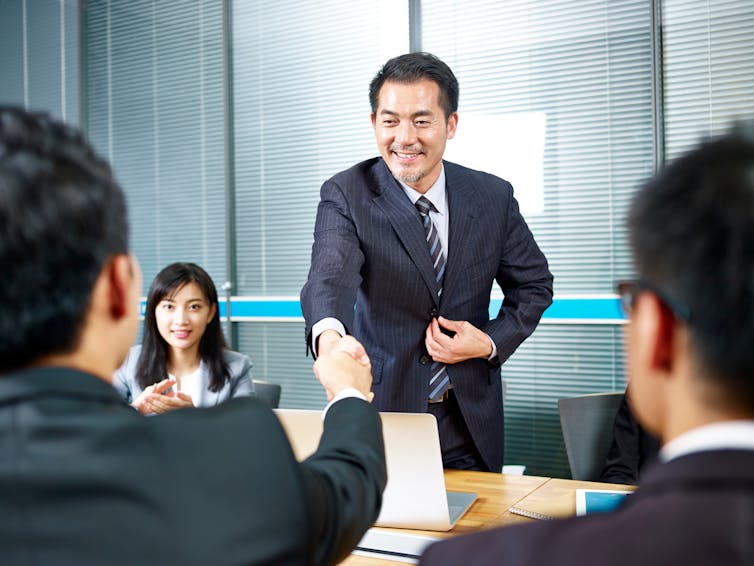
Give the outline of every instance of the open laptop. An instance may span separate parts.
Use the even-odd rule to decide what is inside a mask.
[[[385,445],[388,480],[384,493],[381,512],[375,526],[422,530],[445,531],[450,530],[477,498],[477,494],[464,492],[447,492],[445,486],[436,417],[426,413],[401,413],[381,412]],[[276,413],[284,428],[298,460],[303,460],[316,450],[324,427],[320,410],[275,409]]]

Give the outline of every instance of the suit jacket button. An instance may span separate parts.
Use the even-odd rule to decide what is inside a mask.
[[[435,308],[434,308],[429,312],[429,316],[432,318],[434,318],[438,317],[439,313],[439,311]]]
[[[419,360],[420,362],[420,364],[425,365],[431,361],[431,357],[425,354],[421,356]]]

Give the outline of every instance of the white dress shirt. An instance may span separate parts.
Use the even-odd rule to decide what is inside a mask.
[[[336,395],[333,398],[325,407],[322,412],[322,419],[324,420],[327,412],[331,406],[340,400],[353,397],[361,399],[365,401],[367,400],[365,396],[359,391],[355,388],[349,387],[342,390]]]
[[[449,214],[447,201],[445,172],[443,167],[437,180],[425,193],[421,193],[400,181],[398,181],[413,205],[423,196],[431,202],[438,212],[430,211],[430,218],[434,224],[439,236],[443,253],[447,262],[449,261],[448,252]],[[334,330],[343,336],[347,333],[341,321],[331,317],[327,317],[315,323],[312,327],[312,343],[314,354],[317,355],[317,340],[320,334],[326,330]],[[493,360],[497,355],[497,350],[494,342],[488,335],[493,351],[487,360]]]
[[[205,386],[202,378],[203,373],[207,373],[206,368],[201,368],[205,361],[201,361],[199,367],[191,373],[178,378],[168,372],[168,378],[175,379],[177,383],[174,387],[174,389],[190,396],[195,406],[197,405],[197,401],[201,396],[202,390]]]
[[[659,454],[659,459],[664,462],[692,453],[705,451],[730,449],[741,450],[754,450],[754,420],[738,420],[719,422],[702,426],[683,433],[663,446]]]
[[[438,212],[430,211],[429,215],[438,233],[440,240],[443,253],[447,263],[448,259],[448,246],[449,218],[446,191],[445,173],[443,168],[436,182],[424,193],[419,192],[404,183],[399,181],[405,193],[414,206],[422,195],[434,205]]]

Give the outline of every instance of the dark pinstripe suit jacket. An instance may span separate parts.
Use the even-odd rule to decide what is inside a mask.
[[[484,331],[495,341],[500,361],[505,361],[534,329],[552,299],[552,277],[544,257],[518,209],[510,183],[493,176],[444,161],[449,212],[449,238],[446,270],[441,300],[437,295],[437,286],[419,214],[381,158],[373,158],[340,173],[323,184],[317,216],[309,278],[300,295],[309,345],[312,325],[324,317],[335,317],[364,345],[372,360],[374,401],[380,410],[426,412],[430,366],[424,345],[425,328],[437,314],[453,320],[466,320]],[[449,366],[449,373],[458,400],[471,433],[484,460],[491,470],[499,470],[503,460],[503,428],[500,366],[479,358]],[[496,280],[506,296],[497,318],[489,319],[490,290]]]

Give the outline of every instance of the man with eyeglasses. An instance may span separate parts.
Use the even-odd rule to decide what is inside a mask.
[[[546,565],[664,565],[675,564],[754,565],[754,130],[749,123],[716,140],[708,140],[650,180],[635,197],[629,215],[630,239],[639,280],[619,284],[619,292],[629,320],[625,333],[632,408],[639,422],[662,441],[658,464],[647,471],[638,490],[612,513],[511,527],[450,539],[431,546],[420,561],[425,565],[459,564]]]

